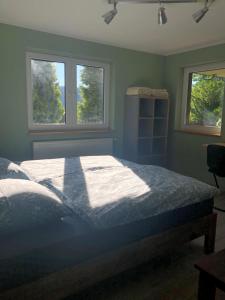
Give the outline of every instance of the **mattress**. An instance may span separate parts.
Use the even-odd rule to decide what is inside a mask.
[[[21,166],[30,176],[34,180],[46,186],[58,195],[66,205],[67,205],[87,223],[95,229],[106,229],[132,223],[140,220],[144,220],[153,216],[179,208],[198,203],[207,199],[211,199],[216,194],[217,190],[211,186],[190,177],[186,177],[161,167],[149,165],[141,165],[111,156],[88,156],[84,157],[80,157],[40,160],[28,161],[22,162]]]
[[[60,271],[70,266],[75,266],[99,256],[105,253],[140,240],[148,236],[157,234],[211,213],[213,208],[213,197],[217,190],[192,178],[186,177],[156,166],[143,166],[109,156],[93,157],[65,158],[22,162],[21,165],[35,181],[47,186],[61,197],[64,202],[76,212],[73,217],[68,217],[44,227],[18,233],[1,240],[0,255],[0,292],[37,280],[54,272]]]
[[[195,219],[210,214],[213,207],[213,200],[209,199],[190,205],[170,211],[142,220],[108,229],[98,230],[92,228],[84,224],[82,220],[65,220],[57,224],[52,224],[47,227],[40,228],[35,230],[20,233],[10,237],[1,242],[0,255],[0,292],[37,280],[54,272],[60,271],[71,266],[75,266],[108,252],[147,237],[167,230],[176,226],[190,222]]]

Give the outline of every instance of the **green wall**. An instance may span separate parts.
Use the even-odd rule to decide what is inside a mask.
[[[180,116],[182,84],[183,67],[192,66],[216,62],[221,62],[225,61],[225,45],[220,45],[218,46],[210,47],[206,48],[166,57],[165,66],[165,71],[164,84],[169,91],[171,100],[170,119],[170,131],[169,147],[170,167],[178,172],[198,178],[205,181],[213,183],[212,176],[207,172],[206,161],[206,148],[202,147],[203,144],[225,141],[225,122],[223,122],[222,135],[221,137],[217,137],[200,135],[196,135],[175,130],[179,128]],[[225,121],[225,114],[224,116],[223,115]]]
[[[225,45],[215,46],[166,57],[99,44],[21,28],[0,23],[0,36],[1,40],[0,47],[0,155],[11,159],[20,160],[32,158],[32,140],[69,139],[76,139],[88,137],[109,136],[113,135],[115,139],[115,153],[120,156],[122,149],[124,95],[127,87],[131,85],[145,85],[155,87],[166,87],[169,91],[171,101],[169,135],[169,157],[170,167],[178,172],[211,182],[211,176],[207,174],[205,151],[201,144],[223,141],[225,137],[225,121],[222,129],[223,135],[218,137],[188,134],[177,130],[179,122],[182,84],[182,72],[184,67],[214,62],[225,61]],[[111,79],[110,108],[111,122],[113,133],[94,134],[86,133],[78,133],[63,135],[33,135],[29,134],[27,126],[26,90],[25,55],[26,51],[45,53],[104,61],[111,64]]]
[[[25,55],[26,51],[33,51],[80,58],[84,58],[109,62],[111,66],[111,87],[110,104],[111,123],[114,130],[113,135],[116,141],[115,146],[115,153],[120,155],[122,150],[123,115],[124,97],[126,89],[129,85],[133,85],[137,84],[155,87],[162,87],[163,79],[164,57],[157,55],[153,55],[141,52],[133,51],[65,37],[30,30],[4,24],[0,24],[0,127],[0,155],[12,159],[19,160],[28,159],[32,157],[31,145],[33,140],[56,139],[74,139],[86,137],[93,137],[93,134],[88,133],[84,134],[72,134],[65,136],[47,135],[49,136],[33,136],[28,133],[27,122],[26,99],[26,86]]]

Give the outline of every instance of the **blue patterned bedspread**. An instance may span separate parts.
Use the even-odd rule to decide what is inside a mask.
[[[150,165],[141,165],[110,156],[88,156],[82,157],[27,161],[21,163],[21,167],[27,171],[34,180],[46,186],[59,195],[68,206],[77,213],[78,213],[87,221],[97,228],[107,228],[125,224],[150,217],[167,211],[182,207],[212,198],[218,192],[215,188],[193,178],[181,175],[161,167]]]

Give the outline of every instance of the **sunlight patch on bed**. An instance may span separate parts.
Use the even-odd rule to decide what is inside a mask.
[[[130,169],[128,167],[124,167],[120,162],[112,157],[110,156],[107,164],[105,160],[105,166],[103,167],[101,161],[101,168],[98,168],[98,164],[95,164],[95,167],[91,168],[87,168],[87,160],[81,158],[81,167],[83,171],[83,175],[85,180],[88,197],[89,205],[92,208],[100,208],[104,206],[104,208],[109,204],[110,209],[114,206],[118,205],[122,200],[129,200],[130,205],[132,205],[131,201],[135,202],[144,200],[149,193],[151,193],[151,188],[147,185],[143,179],[142,179]]]

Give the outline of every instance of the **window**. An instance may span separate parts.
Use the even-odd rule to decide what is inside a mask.
[[[182,123],[182,128],[185,129],[201,133],[221,135],[221,127],[222,121],[225,85],[225,64],[213,64],[205,66],[190,68],[186,68],[184,71],[183,96]]]
[[[109,125],[108,121],[109,95],[109,65],[90,61],[82,61],[74,59],[31,53],[27,53],[27,80],[28,102],[28,117],[29,129],[33,130],[48,129],[72,129],[107,128]]]
[[[76,102],[77,120],[78,124],[100,124],[104,123],[104,69],[101,67],[97,67],[81,65],[76,65],[76,92],[77,90]]]

